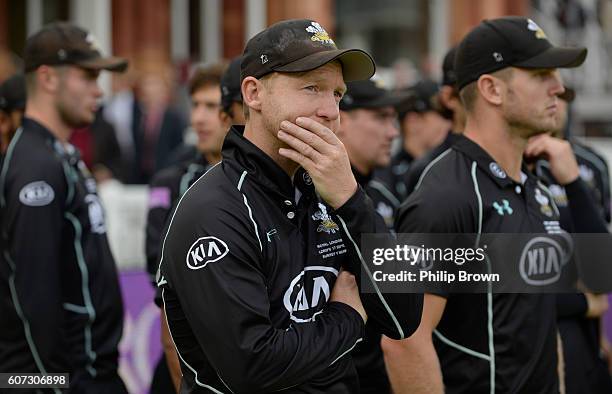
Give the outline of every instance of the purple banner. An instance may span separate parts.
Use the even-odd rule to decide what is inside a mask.
[[[123,336],[120,345],[120,357],[119,372],[128,389],[131,394],[143,394],[148,393],[153,372],[161,354],[160,323],[160,312],[158,307],[153,303],[154,293],[148,274],[142,271],[126,271],[120,273],[120,282],[125,311]]]

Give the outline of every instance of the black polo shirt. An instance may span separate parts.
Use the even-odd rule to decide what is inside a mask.
[[[147,261],[147,270],[153,279],[158,269],[159,255],[165,227],[173,209],[180,198],[192,183],[205,173],[210,166],[202,154],[197,153],[188,160],[171,166],[160,171],[154,175],[150,183],[146,229],[145,250]]]
[[[123,312],[116,267],[107,240],[103,209],[96,191],[96,184],[73,146],[60,143],[42,124],[24,117],[22,128],[17,132],[8,149],[0,177],[1,236],[0,278],[0,372],[40,373],[45,372],[71,372],[71,382],[78,377],[89,379],[116,376],[118,360],[118,344],[122,334]]]
[[[557,313],[559,332],[563,341],[566,393],[571,394],[584,392],[595,393],[612,393],[612,384],[606,362],[600,357],[600,319],[591,319],[586,317],[588,306],[585,295],[581,293],[566,293],[557,295]],[[548,161],[539,159],[535,164],[535,174],[544,182],[551,192],[559,209],[562,228],[571,233],[607,233],[605,218],[606,207],[602,206],[605,194],[609,196],[609,190],[604,190],[608,182],[605,162],[591,152],[589,148],[578,149],[572,144],[580,170],[580,177],[570,184],[563,186],[559,184],[551,173]],[[606,179],[605,183],[601,182],[602,177]]]
[[[353,353],[353,357],[360,383],[360,392],[363,394],[379,394],[390,393],[391,389],[389,380],[386,371],[382,349],[380,344],[381,340],[381,334],[373,324],[366,324],[365,334],[363,341],[356,346]],[[377,213],[382,217],[390,231],[394,231],[394,225],[395,215],[399,207],[400,203],[396,196],[391,192],[383,182],[373,177],[373,174],[365,175],[353,168],[353,173],[357,181],[372,201]]]
[[[386,185],[387,188],[393,192],[395,196],[401,203],[408,195],[406,187],[406,183],[408,179],[409,170],[414,160],[412,156],[402,148],[399,152],[392,156],[390,165],[383,169],[376,171],[376,178]]]
[[[320,199],[308,174],[302,170],[297,172],[292,180],[272,159],[241,135],[244,128],[234,126],[225,138],[222,161],[197,180],[180,200],[171,220],[162,248],[159,281],[170,330],[180,357],[185,392],[264,392],[275,391],[319,393],[345,393],[358,391],[358,382],[350,352],[363,338],[364,324],[358,313],[346,304],[328,301],[339,270],[344,268],[359,275],[362,267],[369,267],[358,250],[362,233],[387,232],[384,223],[374,210],[371,201],[360,188],[342,207],[335,211]],[[370,320],[384,333],[396,338],[409,336],[420,323],[423,296],[395,297],[377,293],[361,295]],[[361,279],[374,281],[367,275]]]
[[[499,392],[558,393],[555,296],[543,294],[448,294],[444,313],[433,337],[440,363],[447,393],[482,393]],[[450,150],[437,157],[423,174],[419,186],[402,205],[398,214],[397,229],[399,233],[542,233],[559,231],[559,215],[549,193],[534,176],[524,170],[522,182],[513,181],[481,147],[466,137],[459,137]]]
[[[575,140],[570,140],[579,168],[580,179],[586,184],[602,216],[607,223],[611,222],[610,211],[610,196],[609,171],[607,163],[605,159],[591,148]],[[554,197],[559,209],[568,207],[568,198],[566,190],[562,187],[553,179],[548,167],[548,163],[544,160],[539,160],[537,164],[538,175],[543,177],[545,181],[550,182],[550,190]]]
[[[457,139],[460,136],[450,130],[446,137],[442,143],[431,150],[422,157],[413,162],[408,171],[406,178],[406,186],[405,184],[406,195],[410,195],[414,190],[422,174],[428,165],[436,158],[450,148]]]
[[[387,227],[390,231],[394,231],[395,216],[400,205],[400,201],[394,193],[383,180],[379,179],[372,174],[366,175],[363,174],[353,168],[353,173],[358,183],[363,189],[372,201],[376,211],[383,219]]]

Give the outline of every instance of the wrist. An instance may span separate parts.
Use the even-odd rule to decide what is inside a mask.
[[[341,207],[354,196],[357,191],[358,187],[357,183],[353,177],[352,184],[347,187],[344,192],[334,198],[333,201],[328,201],[328,204],[335,210]]]

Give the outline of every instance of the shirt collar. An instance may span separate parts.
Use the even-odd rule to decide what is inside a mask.
[[[236,164],[241,168],[236,168],[240,172],[247,171],[247,176],[266,188],[281,194],[283,198],[293,200],[296,186],[301,189],[302,193],[307,190],[312,186],[312,181],[306,172],[301,169],[297,171],[295,176],[296,182],[295,187],[290,176],[264,152],[243,136],[244,126],[240,126],[234,125],[229,131],[224,141],[222,151],[223,161],[232,165]]]
[[[40,123],[33,119],[26,117],[24,117],[22,121],[22,128],[33,135],[35,135],[40,138],[59,155],[69,161],[71,165],[75,165],[80,159],[80,153],[76,147],[69,143],[63,143],[52,134],[50,130]]]
[[[32,133],[46,140],[51,142],[52,144],[56,141],[60,141],[51,133],[52,132],[40,123],[35,120],[28,117],[23,117],[22,124],[22,128],[28,131],[28,133]]]
[[[522,184],[534,177],[523,162],[521,166],[521,182],[516,182],[510,178],[499,164],[479,145],[467,137],[463,136],[456,139],[453,144],[453,149],[461,152],[476,162],[479,168],[492,179],[496,183],[502,188],[513,186],[517,184]]]

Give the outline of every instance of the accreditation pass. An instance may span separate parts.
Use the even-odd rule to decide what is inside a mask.
[[[47,373],[43,374],[37,373],[0,373],[0,389],[9,388],[52,388],[50,389],[59,388],[69,388],[69,373]]]

